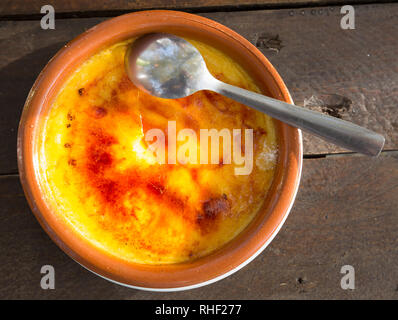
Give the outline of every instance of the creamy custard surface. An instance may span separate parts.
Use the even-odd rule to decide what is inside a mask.
[[[53,103],[40,135],[38,161],[41,186],[55,214],[78,234],[98,248],[109,254],[130,262],[148,264],[166,264],[183,262],[204,256],[220,248],[237,235],[249,224],[262,205],[272,181],[277,160],[278,140],[272,119],[267,116],[213,92],[201,91],[183,99],[167,100],[153,97],[137,89],[128,78],[124,69],[124,55],[131,40],[116,44],[97,53],[78,68],[65,83]],[[254,158],[252,172],[248,175],[234,175],[235,164],[230,164],[159,164],[147,151],[148,145],[144,138],[146,131],[157,127],[167,134],[168,121],[176,121],[177,131],[184,128],[194,129],[199,134],[199,129],[253,129]],[[201,42],[188,39],[201,52],[211,73],[220,80],[254,91],[260,92],[253,81],[239,65],[223,53]]]

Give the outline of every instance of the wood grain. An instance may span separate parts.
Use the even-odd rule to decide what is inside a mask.
[[[218,21],[232,28],[258,46],[261,51],[270,59],[285,81],[296,103],[302,105],[329,113],[365,126],[386,136],[386,150],[398,149],[398,114],[396,110],[398,103],[398,61],[396,57],[398,26],[398,4],[385,4],[381,5],[361,5],[356,7],[356,30],[341,30],[339,7],[327,7],[295,9],[206,13],[202,15]],[[0,44],[3,49],[0,53],[0,103],[2,112],[0,118],[0,174],[17,172],[16,163],[16,140],[17,126],[24,101],[35,78],[50,58],[68,41],[90,27],[104,20],[104,18],[86,18],[82,19],[56,19],[56,30],[42,30],[38,21],[0,21]],[[341,152],[345,150],[326,143],[319,139],[304,134],[304,154],[323,154]]]
[[[268,248],[256,259],[240,271],[228,278],[206,287],[178,293],[151,293],[129,289],[115,285],[88,272],[68,257],[48,238],[35,219],[26,202],[17,176],[4,176],[0,178],[0,212],[2,220],[0,227],[0,254],[1,258],[0,299],[33,299],[178,299],[314,299],[398,299],[398,271],[396,267],[398,260],[398,153],[385,153],[380,158],[374,159],[360,156],[354,157],[341,157],[335,156],[325,159],[308,159],[304,161],[303,177],[296,202],[283,228]],[[345,291],[340,288],[340,268],[346,264],[354,266],[356,277],[356,289]],[[55,267],[55,290],[44,290],[40,288],[40,267],[46,263]]]
[[[97,14],[108,14],[114,12],[132,11],[136,10],[155,9],[167,9],[191,11],[218,10],[244,9],[251,8],[283,7],[334,4],[342,4],[372,2],[372,0],[274,0],[174,0],[137,0],[133,1],[113,0],[103,1],[81,0],[3,0],[0,4],[0,16],[11,17],[21,15],[38,15],[42,6],[49,4],[53,6],[57,14],[68,13],[72,13],[78,16],[81,16],[88,12],[94,12]]]

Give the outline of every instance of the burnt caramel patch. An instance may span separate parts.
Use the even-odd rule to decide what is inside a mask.
[[[93,143],[98,145],[100,147],[108,147],[112,145],[117,143],[117,139],[111,135],[106,133],[101,129],[97,129],[99,130],[94,130],[90,132],[90,134],[93,139]]]
[[[217,198],[212,198],[203,203],[203,210],[207,218],[211,218],[212,219],[216,217],[220,214],[225,213],[230,210],[230,206],[227,197],[224,193],[223,195]]]
[[[92,172],[96,174],[100,173],[107,168],[111,167],[113,162],[113,158],[109,150],[109,147],[117,142],[117,141],[113,136],[106,134],[101,131],[93,131],[91,134],[93,142],[89,147],[87,151],[88,161],[87,168]]]
[[[68,112],[67,115],[67,119],[68,121],[72,121],[76,118],[75,117],[71,112]]]
[[[119,184],[112,180],[105,179],[101,179],[98,184],[97,187],[103,199],[108,203],[117,203],[115,202],[119,199],[120,193],[120,188]]]
[[[89,151],[89,158],[91,162],[89,166],[89,167],[94,173],[98,173],[106,168],[111,166],[113,161],[111,154],[105,151],[95,147],[91,147]]]
[[[92,110],[92,116],[96,119],[100,119],[106,116],[107,114],[107,110],[105,108],[101,107],[94,107]]]
[[[78,89],[78,92],[79,96],[82,96],[86,94],[86,89],[85,88],[82,88]]]
[[[214,227],[215,229],[218,219],[223,215],[228,215],[230,211],[230,204],[225,193],[221,197],[211,198],[203,203],[202,208],[202,212],[197,215],[196,223],[200,228],[202,233],[206,233],[210,232]]]
[[[121,113],[127,113],[129,109],[129,106],[125,103],[120,100],[117,96],[113,96],[109,104],[109,108],[113,109],[118,112]]]
[[[186,200],[179,194],[175,192],[171,192],[167,189],[165,185],[166,181],[165,177],[161,178],[149,172],[142,172],[138,180],[137,188],[145,188],[149,193],[152,197],[152,201],[156,202],[160,207],[166,207],[170,209],[175,213],[180,215],[187,220],[191,220],[191,217],[189,215],[189,209],[186,204]]]
[[[152,192],[153,192],[158,195],[162,195],[165,191],[165,186],[163,184],[156,182],[149,182],[147,185],[148,189]]]
[[[199,132],[200,131],[200,127],[199,123],[195,118],[188,114],[187,113],[184,117],[185,128],[188,128],[194,130],[195,132]]]
[[[124,92],[132,89],[136,87],[134,85],[128,77],[127,75],[124,75],[121,79],[119,83],[118,84],[118,88],[120,92]]]
[[[263,136],[267,135],[267,131],[263,128],[261,127],[259,127],[253,130],[253,132],[255,137],[259,137],[265,135]]]
[[[192,106],[193,101],[194,99],[194,95],[191,95],[189,96],[177,99],[174,100],[180,104],[183,109],[184,107],[184,109],[189,107]]]
[[[104,214],[106,208],[110,208],[112,209],[107,211],[110,212],[112,216],[125,219],[129,216],[134,216],[134,210],[127,210],[122,204],[122,198],[133,186],[131,178],[125,177],[122,178],[114,169],[115,161],[112,153],[111,146],[118,143],[116,138],[100,129],[96,129],[89,132],[89,142],[86,148],[86,163],[82,170],[82,174],[86,175],[88,183],[92,186],[94,191],[99,195],[100,203],[102,208],[101,212]],[[108,169],[111,174],[106,176]]]
[[[217,93],[210,91],[205,90],[203,92],[208,101],[218,110],[221,112],[226,112],[228,109],[225,98]]]

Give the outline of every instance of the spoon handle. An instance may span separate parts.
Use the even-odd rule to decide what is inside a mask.
[[[230,85],[214,79],[208,89],[216,92],[255,109],[292,126],[302,129],[344,148],[370,156],[378,156],[384,146],[385,138],[381,135],[367,129],[346,121],[293,105],[262,95]]]

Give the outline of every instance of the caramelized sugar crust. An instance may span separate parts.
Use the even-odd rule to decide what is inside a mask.
[[[273,121],[268,117],[243,105],[212,92],[203,91],[182,99],[170,100],[156,98],[137,89],[128,78],[124,70],[124,56],[129,40],[102,50],[87,61],[70,77],[54,101],[42,131],[39,156],[41,184],[56,215],[65,220],[70,227],[82,237],[107,253],[132,262],[150,264],[176,263],[198,258],[210,253],[224,245],[242,231],[254,217],[262,204],[272,181],[277,157],[277,139]],[[161,129],[166,135],[166,148],[168,139],[168,121],[176,121],[177,132],[184,128],[194,129],[199,139],[199,129],[254,129],[254,158],[252,174],[239,176],[234,174],[235,164],[223,164],[220,152],[220,163],[215,165],[185,164],[158,164],[153,156],[147,151],[148,145],[143,136],[151,128]],[[259,91],[252,80],[239,65],[223,53],[200,42],[189,40],[201,51],[212,74],[222,81],[254,91]],[[177,149],[183,142],[178,142]]]

